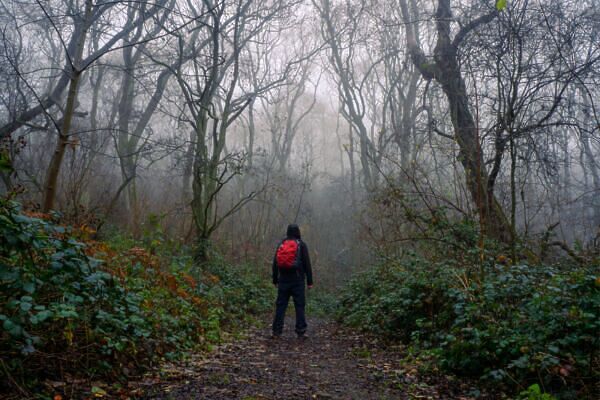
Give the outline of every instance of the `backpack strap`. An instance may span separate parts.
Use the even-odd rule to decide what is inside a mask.
[[[296,262],[298,263],[297,268],[298,274],[301,269],[302,271],[302,253],[301,249],[302,243],[301,239],[295,239],[295,240],[297,244],[297,251],[296,256],[297,260]]]

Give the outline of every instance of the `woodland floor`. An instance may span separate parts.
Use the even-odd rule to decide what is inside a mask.
[[[185,363],[167,366],[163,369],[161,380],[157,379],[146,387],[144,399],[162,399],[166,400],[197,399],[221,400],[226,399],[256,400],[301,399],[342,399],[346,400],[389,399],[474,399],[476,390],[473,386],[431,370],[421,375],[417,361],[407,361],[400,347],[393,348],[381,346],[375,342],[326,320],[309,318],[309,339],[298,340],[292,330],[293,321],[287,319],[284,336],[271,340],[268,327],[250,329],[243,338],[220,346],[208,354],[194,356]],[[497,396],[481,393],[479,398],[491,399]]]

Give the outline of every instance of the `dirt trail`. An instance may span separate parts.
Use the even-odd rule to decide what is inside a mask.
[[[145,399],[208,399],[212,400],[235,399],[247,400],[310,399],[379,400],[390,399],[466,399],[473,398],[460,393],[471,390],[465,385],[451,383],[443,376],[420,378],[415,367],[403,364],[401,352],[397,349],[380,348],[361,337],[341,329],[335,324],[324,320],[312,319],[309,323],[309,338],[303,341],[297,339],[291,330],[292,321],[287,320],[284,335],[278,339],[270,339],[267,329],[252,329],[245,339],[224,345],[207,355],[195,357],[185,364],[176,367],[177,372],[172,379],[154,386]]]

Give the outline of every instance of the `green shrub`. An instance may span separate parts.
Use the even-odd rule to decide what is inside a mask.
[[[346,324],[434,351],[442,367],[455,373],[482,378],[490,382],[512,385],[516,382],[523,387],[538,382],[564,396],[568,387],[588,392],[599,379],[598,365],[600,292],[597,268],[576,266],[520,265],[514,266],[489,264],[483,269],[485,280],[473,279],[466,270],[449,263],[435,263],[413,258],[401,261],[388,261],[351,280],[340,301],[339,318]]]
[[[483,372],[483,377],[503,381],[533,382],[540,380],[548,387],[557,387],[566,382],[584,387],[598,377],[598,370],[594,371],[599,343],[600,321],[598,317],[600,298],[595,275],[592,270],[573,267],[561,268],[544,265],[533,266],[520,265],[509,267],[496,267],[488,273],[486,280],[480,284],[473,284],[464,295],[456,296],[452,304],[456,314],[456,318],[441,347],[443,365],[450,369],[473,375],[479,375]]]
[[[115,367],[122,366],[130,370],[143,363],[149,363],[156,357],[177,350],[193,346],[201,338],[204,310],[193,302],[193,288],[176,274],[169,274],[177,286],[178,294],[174,294],[167,286],[156,285],[156,279],[148,279],[149,276],[164,277],[150,265],[143,265],[131,258],[120,260],[118,271],[112,270],[100,260],[85,253],[92,248],[73,239],[71,230],[43,219],[28,216],[19,212],[18,206],[12,203],[2,203],[0,209],[0,318],[2,325],[0,352],[7,365],[2,374],[21,372],[21,376],[40,377],[57,375],[57,371],[85,371],[90,374],[114,372]]]
[[[243,320],[250,322],[256,317],[271,309],[275,298],[275,290],[271,282],[268,269],[251,264],[232,265],[216,257],[211,263],[204,267],[202,273],[210,280],[214,283],[208,287],[207,296],[221,306],[228,317],[237,322]]]
[[[414,335],[418,335],[423,340],[429,341],[435,339],[433,333],[439,330],[441,325],[449,325],[452,312],[446,306],[449,299],[450,281],[449,268],[439,268],[414,257],[402,263],[393,260],[384,263],[352,279],[342,295],[340,302],[339,317],[349,325],[383,335],[388,338],[409,342]]]
[[[252,314],[264,309],[267,297],[262,282],[250,267],[237,269],[222,262],[209,266],[220,275],[194,269],[189,256],[184,254],[161,257],[141,247],[122,246],[118,251],[104,243],[93,241],[76,229],[61,226],[47,219],[22,213],[17,204],[4,201],[0,203],[0,354],[2,365],[0,369],[0,391],[10,389],[1,386],[16,381],[20,386],[33,387],[45,379],[59,379],[65,373],[81,376],[95,377],[108,375],[126,379],[128,374],[148,367],[161,358],[175,358],[185,350],[206,346],[221,340],[221,330],[224,325],[236,326],[235,321],[248,320]]]
[[[334,288],[328,287],[324,282],[319,284],[306,291],[306,311],[308,315],[326,318],[331,318],[337,312],[338,298]]]
[[[532,384],[526,391],[522,391],[519,396],[519,399],[524,400],[554,400],[555,397],[547,393],[543,393],[539,385],[537,384]]]

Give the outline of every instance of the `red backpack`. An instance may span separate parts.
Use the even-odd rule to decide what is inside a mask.
[[[285,238],[279,246],[276,252],[276,261],[278,268],[287,270],[298,269],[300,265],[300,240],[286,239]]]

